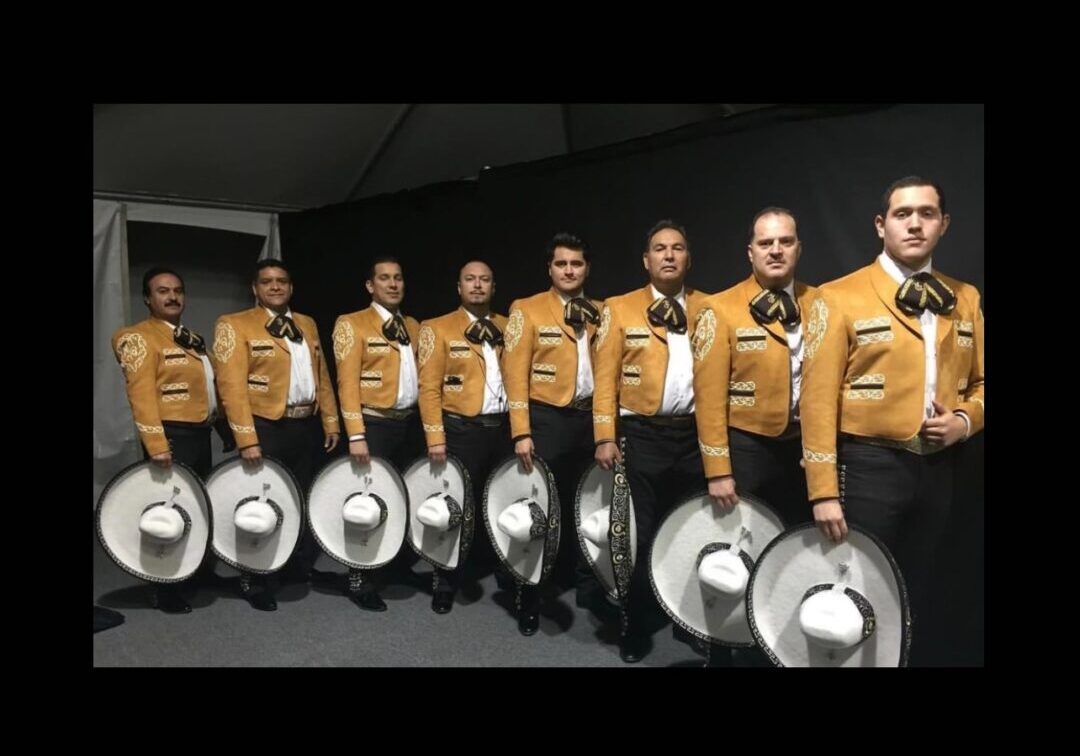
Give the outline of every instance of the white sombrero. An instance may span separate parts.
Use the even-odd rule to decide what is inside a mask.
[[[144,461],[129,466],[119,472],[103,490],[96,507],[95,517],[97,534],[104,549],[118,566],[138,578],[155,583],[175,583],[189,578],[203,561],[210,544],[213,522],[209,497],[199,477],[187,466],[175,462],[167,469],[149,461]]]
[[[387,564],[400,551],[408,524],[408,496],[404,482],[391,463],[378,457],[371,457],[369,463],[361,465],[349,457],[339,457],[325,465],[314,481],[308,499],[308,523],[318,544],[333,559],[351,568],[372,569]]]
[[[446,462],[435,465],[425,456],[418,458],[406,470],[403,476],[409,499],[409,527],[406,540],[418,555],[432,564],[446,570],[452,570],[464,563],[472,542],[474,526],[474,513],[468,473],[462,464],[449,454]]]
[[[264,455],[256,468],[248,468],[238,456],[222,462],[213,469],[207,480],[206,487],[214,508],[214,533],[212,549],[222,561],[245,572],[262,574],[275,572],[284,566],[299,542],[304,528],[304,510],[302,493],[292,474],[280,463]]]
[[[637,559],[637,530],[632,499],[622,466],[617,464],[617,471],[605,471],[594,462],[585,472],[579,482],[575,502],[575,520],[579,545],[588,563],[612,599],[619,599],[619,580],[614,563],[618,561],[619,575],[625,573],[624,590],[628,588],[630,572]],[[630,527],[611,526],[612,504],[617,499],[617,505],[626,509]]]
[[[681,627],[696,637],[721,645],[748,647],[755,643],[747,618],[745,594],[756,560],[771,541],[783,531],[782,520],[767,504],[744,494],[732,511],[725,512],[713,503],[713,498],[702,492],[687,498],[669,512],[657,530],[650,551],[649,572],[653,590],[662,608]]]
[[[817,667],[906,667],[910,644],[910,609],[903,579],[892,556],[874,535],[848,522],[848,538],[838,545],[831,542],[812,524],[793,527],[772,542],[759,559],[747,592],[749,618],[754,637],[776,666]]]
[[[492,470],[485,489],[483,512],[485,525],[497,556],[516,578],[528,585],[537,585],[551,574],[558,551],[561,521],[558,496],[553,475],[541,458],[534,458],[532,472],[526,473],[517,456],[510,456]]]

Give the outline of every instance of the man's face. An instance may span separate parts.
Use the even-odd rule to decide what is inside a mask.
[[[185,307],[185,297],[184,286],[178,277],[172,274],[164,273],[153,277],[149,283],[149,295],[144,297],[144,301],[147,305],[152,316],[169,322],[175,325],[179,324],[180,318]]]
[[[655,285],[660,283],[681,285],[690,267],[690,255],[686,241],[682,234],[675,229],[665,228],[655,233],[649,240],[649,246],[643,257],[643,264],[650,277],[651,282]]]
[[[389,262],[376,264],[374,271],[374,276],[366,282],[366,287],[374,302],[394,311],[399,307],[403,299],[405,287],[401,266],[397,263]]]
[[[584,252],[559,246],[554,249],[552,261],[549,265],[548,272],[554,286],[558,292],[568,295],[576,295],[580,293],[589,272],[589,267],[584,258]]]
[[[756,280],[764,288],[774,289],[786,287],[794,278],[796,265],[801,254],[801,243],[798,239],[795,221],[789,214],[768,214],[758,219],[754,225],[754,234],[748,246],[748,254]]]
[[[493,279],[493,273],[489,266],[481,262],[472,262],[463,267],[459,275],[458,291],[462,304],[475,305],[488,305],[493,297],[495,287]]]
[[[279,267],[271,266],[262,269],[258,272],[258,276],[252,288],[259,304],[269,309],[283,312],[287,308],[293,292],[293,287],[288,272]]]
[[[875,216],[875,224],[879,237],[883,240],[885,252],[896,261],[913,270],[923,267],[947,229],[950,221],[950,216],[941,213],[939,196],[933,186],[915,186],[896,189],[890,197],[889,208],[886,217]]]

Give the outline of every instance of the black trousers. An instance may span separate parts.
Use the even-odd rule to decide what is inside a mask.
[[[812,508],[809,503],[805,473],[800,464],[802,457],[802,443],[799,435],[784,440],[780,440],[729,427],[729,441],[733,474],[736,484],[736,492],[748,494],[763,500],[779,514],[787,527],[813,520]]]
[[[173,421],[163,421],[162,425],[172,454],[173,461],[188,465],[205,483],[212,467],[212,456],[210,440],[210,426],[198,424]],[[211,581],[215,560],[208,548],[206,555],[197,571],[188,579],[176,585],[158,585],[155,589],[162,592],[177,591],[183,587],[194,586]],[[151,458],[143,446],[143,459]]]
[[[302,492],[305,504],[317,470],[330,459],[323,448],[324,436],[319,416],[317,414],[307,418],[297,419],[284,417],[278,420],[269,420],[258,416],[254,416],[254,423],[263,455],[274,458],[292,472]],[[318,557],[319,549],[309,529],[305,527],[303,536],[291,561],[303,569],[309,569]]]
[[[381,418],[368,415],[364,415],[365,435],[370,455],[390,461],[401,474],[414,461],[426,451],[419,412],[415,411],[411,417],[404,419]],[[349,568],[349,592],[358,593],[374,589],[374,583],[379,578],[371,572]],[[408,546],[404,546],[388,566],[389,571],[404,574],[419,559]]]
[[[805,473],[800,464],[802,453],[801,437],[797,434],[782,440],[753,433],[729,426],[729,441],[733,476],[738,494],[746,494],[763,500],[781,517],[786,527],[814,519],[808,499]],[[709,659],[711,665],[724,666],[772,667],[767,658],[757,647],[733,649],[716,644],[709,644]],[[676,633],[678,637],[693,647],[705,648],[686,634]]]
[[[566,587],[573,586],[579,589],[592,589],[597,582],[578,545],[575,527],[574,507],[577,486],[584,472],[593,461],[595,451],[591,411],[568,408],[558,408],[532,402],[530,406],[530,425],[535,454],[546,462],[555,478],[561,506],[562,527],[559,550],[554,573],[556,582]]]
[[[909,594],[913,618],[913,641],[918,638],[918,618],[926,616],[930,597],[930,581],[939,547],[948,524],[953,497],[955,450],[951,448],[923,457],[907,451],[877,446],[842,437],[838,449],[841,501],[847,521],[864,528],[881,539],[897,561]],[[918,643],[912,643],[912,664],[918,663]]]
[[[212,458],[210,440],[210,427],[205,425],[172,421],[163,421],[163,426],[173,459],[190,467],[205,482],[212,466]],[[143,460],[151,458],[143,446]]]
[[[618,418],[626,443],[625,462],[636,522],[638,550],[631,581],[629,622],[631,634],[643,634],[663,624],[666,618],[652,592],[648,575],[649,551],[653,537],[663,517],[682,499],[706,486],[694,418],[689,416],[671,425],[642,416],[628,416]]]
[[[443,411],[443,416],[448,452],[458,458],[469,473],[471,485],[472,499],[477,515],[474,519],[474,535],[470,554],[467,558],[467,564],[449,573],[439,570],[440,577],[444,577],[447,591],[455,589],[463,570],[467,570],[470,575],[481,576],[492,570],[498,563],[480,514],[487,478],[494,467],[513,453],[508,414],[466,417]]]
[[[376,417],[365,415],[366,438],[370,454],[390,461],[397,469],[399,473],[403,473],[408,465],[425,453],[425,443],[418,410],[411,417],[401,420]]]

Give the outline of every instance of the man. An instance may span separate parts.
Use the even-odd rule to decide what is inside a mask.
[[[365,284],[372,301],[369,308],[340,316],[336,321],[333,334],[339,399],[349,441],[348,454],[360,464],[367,464],[373,455],[388,460],[400,471],[425,450],[418,410],[418,376],[415,353],[418,341],[419,324],[414,318],[402,315],[400,309],[405,290],[402,267],[394,257],[377,257],[369,271]],[[386,611],[386,606],[372,582],[363,580],[363,571],[351,568],[349,572],[349,597],[357,606],[370,611]]]
[[[642,261],[650,282],[641,289],[606,300],[594,345],[594,388],[593,419],[596,461],[604,470],[612,470],[615,460],[623,461],[616,439],[623,435],[628,456],[627,474],[637,527],[638,558],[631,577],[629,627],[620,642],[620,656],[628,664],[643,659],[652,646],[647,626],[659,613],[648,579],[648,547],[661,518],[680,498],[699,486],[704,474],[697,441],[690,329],[706,295],[683,285],[692,262],[685,228],[671,220],[660,221],[649,231]]]
[[[809,312],[818,290],[794,279],[801,248],[794,214],[784,208],[766,207],[752,218],[747,252],[752,272],[746,280],[706,299],[694,330],[694,382],[698,437],[710,496],[726,511],[733,509],[741,492],[761,498],[775,509],[789,526],[811,518],[802,460],[799,408],[807,327],[803,314]],[[720,662],[729,652],[714,647],[709,661]]]
[[[487,477],[494,465],[511,453],[507,400],[499,364],[507,318],[491,311],[490,305],[495,289],[493,270],[484,262],[472,261],[461,267],[457,286],[461,306],[452,313],[421,323],[418,341],[418,360],[420,372],[420,408],[429,459],[434,463],[445,462],[448,451],[460,460],[470,475],[474,501],[480,502]],[[458,578],[457,571],[448,574],[437,569],[432,608],[437,614],[451,611]],[[471,561],[477,571],[495,559],[483,527],[476,527]]]
[[[871,264],[821,287],[822,296],[810,315],[802,407],[805,468],[814,518],[824,535],[837,542],[846,538],[848,521],[859,524],[881,538],[897,560],[909,590],[916,619],[925,608],[933,557],[948,522],[953,486],[953,446],[984,428],[983,317],[977,288],[935,271],[932,254],[951,223],[941,186],[914,175],[894,182],[885,192],[875,225],[884,250]]]
[[[294,290],[290,274],[282,262],[272,258],[259,261],[251,284],[257,303],[252,309],[222,316],[216,324],[213,351],[223,407],[245,465],[258,466],[264,453],[280,461],[292,472],[306,496],[320,460],[337,446],[339,435],[338,410],[315,320],[288,308]],[[255,608],[270,611],[277,607],[270,590],[257,590],[249,574],[241,573],[241,591]],[[293,557],[294,570],[302,577],[308,576],[318,551],[309,531]]]
[[[151,316],[132,326],[119,329],[113,336],[113,348],[124,374],[127,394],[146,459],[167,468],[175,461],[189,466],[205,481],[212,466],[210,427],[214,425],[218,407],[213,372],[202,336],[182,325],[181,320],[186,304],[184,283],[179,274],[169,268],[155,267],[145,272],[142,283],[143,299]],[[157,607],[168,613],[186,613],[192,610],[177,585],[159,585],[156,594]],[[231,448],[231,438],[223,434],[227,451]]]
[[[560,232],[547,245],[547,272],[553,286],[544,292],[512,303],[506,330],[502,366],[510,412],[511,433],[515,452],[527,472],[531,471],[534,453],[546,462],[555,477],[562,508],[562,522],[573,523],[575,486],[592,458],[591,427],[593,375],[589,346],[598,326],[601,302],[586,298],[583,292],[590,268],[584,243],[576,236]],[[557,568],[559,582],[565,582],[573,575],[579,607],[587,604],[587,593],[599,588],[573,539],[563,542]],[[535,587],[523,590],[519,629],[524,635],[533,635],[538,627],[539,594]]]

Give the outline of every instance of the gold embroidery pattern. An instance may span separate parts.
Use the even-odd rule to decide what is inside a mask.
[[[248,381],[249,391],[261,393],[269,393],[269,375],[248,374]]]
[[[444,433],[444,425],[433,425],[423,424],[423,431],[431,433]]]
[[[699,446],[703,455],[713,457],[730,457],[729,447],[716,447],[705,444],[699,441]]]
[[[275,341],[268,339],[253,339],[249,341],[250,358],[268,357],[272,357],[276,354]]]
[[[523,313],[519,308],[515,308],[510,314],[504,335],[504,348],[507,353],[512,352],[519,342],[522,335],[523,329],[524,317]]]
[[[854,321],[853,325],[856,332],[857,346],[865,346],[871,344],[893,342],[895,337],[891,329],[891,319],[887,316],[878,316],[873,318],[858,320]],[[868,333],[865,331],[885,328],[889,330],[877,331]]]
[[[448,375],[444,376],[444,390],[452,392],[462,392],[464,388],[464,375],[461,374],[457,375]],[[455,384],[451,384],[447,383],[447,380],[452,378],[456,378],[460,380]]]
[[[132,373],[137,372],[143,363],[147,354],[147,349],[145,340],[140,334],[132,332],[124,335],[118,340],[117,351],[122,368],[125,372]]]
[[[342,413],[345,419],[350,420],[362,420],[362,412],[351,412],[343,410],[342,409]]]
[[[865,346],[870,344],[891,342],[894,341],[894,333],[891,330],[866,334],[856,334],[857,346]]]
[[[163,403],[182,401],[190,401],[189,387],[189,383],[184,382],[182,383],[175,383],[163,384],[160,389],[162,393],[161,399]],[[164,392],[182,392],[184,393],[166,393]]]
[[[850,388],[846,393],[846,398],[853,400],[872,400],[876,401],[884,399],[885,374],[869,374],[853,377]]]
[[[827,328],[828,308],[823,298],[817,297],[811,305],[806,327],[807,342],[803,358],[808,361],[812,359],[820,347],[825,335]]]
[[[360,378],[360,386],[368,388],[377,388],[383,385],[382,377],[383,375],[382,371],[362,371]]]
[[[765,351],[768,343],[767,334],[766,330],[761,328],[754,327],[750,328],[736,328],[736,352],[759,351]],[[740,340],[740,337],[754,337],[754,340]]]
[[[729,404],[733,406],[752,407],[756,406],[756,397],[752,395],[750,396],[735,395],[729,393]],[[752,381],[739,381],[737,382],[729,382],[729,392],[744,392],[748,391],[752,392],[756,392],[756,382]]]
[[[338,321],[333,332],[333,346],[335,358],[339,361],[345,359],[350,352],[354,344],[354,332],[351,324],[346,320],[343,319]]]
[[[557,377],[555,374],[557,371],[556,365],[545,363],[532,363],[532,380],[536,382],[555,383]],[[550,375],[545,373],[552,373]]]
[[[236,341],[236,334],[231,324],[224,322],[220,322],[216,325],[213,349],[215,355],[219,362],[225,363],[229,360],[235,349]]]
[[[166,348],[162,350],[164,357],[164,364],[169,366],[187,364],[188,360],[187,356],[184,350],[179,348]]]
[[[957,346],[963,348],[973,348],[973,334],[974,332],[973,323],[969,321],[959,321],[956,323],[957,337]]]
[[[622,381],[623,385],[634,386],[641,386],[641,379],[640,377],[642,370],[641,366],[632,364],[628,364],[623,366],[623,372]]]
[[[367,345],[366,348],[367,353],[372,354],[382,354],[389,353],[392,348],[383,337],[379,336],[373,337],[370,336],[366,338]]]
[[[594,349],[598,350],[602,345],[607,336],[610,329],[612,316],[610,307],[605,306],[601,316],[601,321],[595,336],[595,345]]]
[[[156,426],[144,425],[136,422],[137,429],[142,433],[153,434],[164,434],[163,426]]]
[[[606,424],[614,422],[611,415],[594,414],[593,419],[594,423]]]
[[[827,453],[817,452],[804,447],[803,452],[803,456],[806,461],[812,463],[823,463],[836,464],[837,460],[837,455],[834,453]]]
[[[422,367],[428,360],[434,351],[435,337],[433,329],[426,325],[420,328],[418,339],[418,367]]]
[[[700,313],[696,322],[692,342],[694,359],[701,362],[710,351],[714,343],[716,327],[716,315],[710,307]]]
[[[964,377],[959,379],[957,388],[958,392],[962,392],[966,390],[968,386],[968,378]]]
[[[472,351],[469,347],[468,341],[448,340],[449,354],[450,359],[466,359],[472,357]]]
[[[252,434],[256,432],[254,426],[244,426],[235,424],[230,421],[229,425],[232,430],[238,433],[245,433]]]
[[[529,410],[529,402],[513,401],[509,401],[509,408],[512,410]]]

